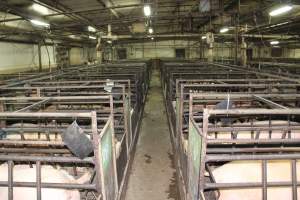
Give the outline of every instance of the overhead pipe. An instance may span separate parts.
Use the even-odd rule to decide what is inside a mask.
[[[250,34],[242,34],[239,36],[246,38],[253,38],[272,39],[299,39],[300,37],[297,35],[270,35]],[[199,37],[204,34],[156,34],[155,37],[158,38],[199,38]],[[114,40],[123,39],[145,39],[150,38],[146,35],[139,36],[133,35],[105,35],[101,37],[104,39],[110,39]],[[214,34],[215,37],[229,37],[234,38],[235,36],[235,34]]]
[[[87,13],[91,12],[104,11],[112,9],[128,8],[137,7],[143,7],[143,4],[127,4],[129,5],[124,5],[112,6],[104,8],[86,9],[81,10],[67,11],[63,11],[51,14],[41,15],[39,16],[41,17],[50,17],[62,15],[73,14]],[[13,21],[25,20],[21,17],[14,17],[16,18],[12,18],[0,20],[0,23],[8,22]],[[175,7],[173,6],[161,6],[161,4],[165,4],[169,2],[161,2],[159,3],[161,8],[164,7]]]
[[[118,12],[114,9],[111,7],[114,7],[114,3],[110,0],[97,0],[101,2],[105,5],[105,7],[109,9],[112,14],[117,18],[121,17],[120,16]]]

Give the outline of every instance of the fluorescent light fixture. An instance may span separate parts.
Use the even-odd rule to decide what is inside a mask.
[[[220,33],[224,33],[229,31],[229,28],[225,27],[225,28],[220,29]]]
[[[37,20],[32,20],[34,19],[30,20],[31,23],[35,25],[40,26],[48,27],[51,25],[48,23]]]
[[[69,38],[79,40],[77,39],[81,39],[82,38],[78,35],[69,35]]]
[[[154,32],[152,28],[148,28],[150,29],[148,30],[151,35],[153,32]]]
[[[202,36],[201,39],[204,40],[208,37],[205,36]]]
[[[279,41],[271,41],[270,44],[273,45],[278,45],[279,43]]]
[[[284,5],[286,6],[283,6],[270,12],[269,15],[272,16],[277,16],[284,13],[289,12],[291,10],[292,10],[293,7],[289,5]]]
[[[151,15],[151,9],[150,5],[145,5],[143,11],[144,9],[144,14],[147,18],[148,17]]]
[[[70,38],[75,39],[77,37],[74,35],[69,35]]]
[[[91,32],[96,32],[96,29],[94,27],[90,26],[88,26],[88,31]]]
[[[111,44],[113,42],[110,40],[108,40],[107,43]]]
[[[89,36],[89,39],[94,39],[92,40],[98,39],[94,36]]]
[[[31,7],[31,8],[37,12],[38,12],[45,15],[50,14],[49,9],[46,7],[39,4],[34,3]]]
[[[284,25],[289,23],[291,22],[284,22],[276,24],[270,26],[270,28],[271,28]]]

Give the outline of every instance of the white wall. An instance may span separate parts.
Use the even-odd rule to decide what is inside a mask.
[[[11,73],[23,71],[33,70],[37,70],[39,67],[38,49],[38,45],[32,44],[9,43],[5,42],[0,42],[0,73]],[[70,53],[70,61],[71,65],[76,65],[81,64],[88,60],[88,58],[95,59],[96,55],[95,48],[71,48]],[[56,67],[55,47],[51,46],[41,46],[42,62],[42,68],[45,69]]]
[[[142,43],[136,43],[120,45],[116,45],[114,49],[115,50],[114,55],[114,59],[116,59],[117,54],[116,52],[118,48],[126,48],[127,50],[127,55],[128,59],[136,59],[147,58],[145,59],[154,58],[174,58],[175,56],[175,49],[178,48],[184,48],[186,51],[186,58],[199,58],[200,56],[199,43],[198,43],[194,41],[172,40],[168,40],[170,41],[164,41],[156,42],[154,41]]]
[[[234,51],[231,44],[229,44],[223,43],[225,44],[219,43],[214,43],[214,48],[213,50],[214,54],[214,58],[223,59],[221,58],[225,59],[232,58],[234,54]],[[204,58],[207,58],[208,47],[205,44],[204,49]]]
[[[96,50],[95,46],[94,48],[85,47],[83,51],[84,51],[84,60],[89,60],[87,59],[94,60],[96,59]]]
[[[117,48],[127,48],[127,55],[128,59],[139,59],[146,58],[144,59],[155,58],[175,58],[175,48],[182,48],[186,49],[186,59],[195,59],[200,58],[201,53],[200,42],[196,40],[195,41],[174,40],[162,41],[159,42],[153,41],[141,43],[132,43],[120,45],[113,46],[113,59],[117,60]],[[222,43],[220,42],[218,43],[214,43],[214,58],[219,60],[224,59],[233,59],[235,54],[234,42],[226,42]],[[259,58],[259,50],[260,52],[260,58],[271,58],[271,48],[267,46],[265,47],[259,47],[252,44],[248,44],[248,48],[253,48],[253,58]],[[284,48],[282,58],[300,58],[300,49]],[[207,53],[208,47],[203,40],[203,52],[204,58],[207,58]],[[238,52],[238,57],[240,57],[240,49]],[[105,52],[109,52],[107,48]],[[108,55],[103,57],[108,58]]]
[[[83,59],[84,59],[84,53],[83,48],[72,48],[70,51],[70,64],[72,65],[76,65],[81,64]]]
[[[89,60],[97,59],[96,58],[96,50],[95,48],[91,48],[87,47],[85,48],[71,48],[70,53],[70,64],[73,65],[78,65],[83,63]]]
[[[256,58],[271,58],[271,47],[254,47],[256,46],[252,47],[253,51],[253,57]],[[288,48],[283,48],[283,53],[281,58],[300,58],[300,49]],[[259,52],[260,50],[260,54],[259,56]]]
[[[38,69],[39,64],[38,51],[38,47],[37,45],[29,44],[20,44],[0,42],[0,73],[6,73],[21,71],[25,71],[34,69]],[[52,46],[46,46],[48,47],[43,46],[41,49],[42,55],[42,67],[45,68],[49,68],[49,61],[50,59],[50,64],[51,68],[56,66],[55,59],[55,55],[54,50]]]
[[[43,46],[41,47],[42,63],[42,68],[45,69],[49,69],[49,65],[51,68],[56,67],[55,49],[53,46]],[[36,66],[38,66],[39,61],[38,60],[38,56],[39,55],[35,56],[36,62]],[[36,50],[37,49],[37,45],[35,45]]]
[[[300,58],[300,49],[293,49],[287,48],[285,49],[284,50],[284,57],[293,58]]]
[[[199,46],[201,46],[199,41],[195,41],[173,40],[167,41],[153,42],[137,43],[120,45],[116,45],[114,49],[114,59],[117,59],[117,54],[116,52],[118,48],[127,48],[127,55],[128,59],[155,58],[175,58],[175,48],[184,48],[186,51],[186,59],[196,59],[200,58],[201,51]],[[233,58],[234,52],[231,44],[214,43],[214,54],[215,58],[225,58],[223,59]],[[204,58],[207,58],[207,45],[203,43],[203,50]]]
[[[118,45],[114,47],[114,59],[116,59],[116,52],[118,48],[126,48],[128,59],[155,58],[175,58],[175,48],[182,48],[186,49],[186,59],[193,59],[200,58],[200,43],[197,41],[170,40],[168,41],[137,43]],[[34,69],[38,69],[39,64],[38,55],[38,46],[31,44],[20,44],[0,42],[0,73],[9,73]],[[95,48],[87,48],[71,48],[70,53],[70,65],[76,65],[81,64],[91,59],[96,59],[96,53]],[[42,66],[45,70],[49,68],[49,59],[50,61],[50,67],[56,67],[55,52],[55,48],[52,46],[42,46]],[[214,47],[215,58],[233,58],[234,53],[234,49],[232,48],[232,44],[224,43],[215,43],[215,49]],[[288,58],[300,58],[300,49],[284,48],[283,57]],[[261,58],[271,58],[271,47],[261,47]],[[254,58],[258,58],[259,47],[249,45],[253,50],[253,54]],[[207,47],[204,47],[204,57],[207,57]]]

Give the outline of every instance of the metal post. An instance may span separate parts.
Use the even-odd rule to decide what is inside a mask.
[[[11,161],[8,161],[8,200],[13,200],[13,165],[14,165],[13,161],[9,160]]]
[[[0,101],[0,112],[5,112],[6,110],[5,109],[4,102],[2,101]],[[0,120],[0,128],[5,128],[6,126],[6,121],[4,120]]]
[[[263,200],[267,200],[267,162],[268,161],[264,160],[262,162],[262,183],[263,187],[262,194],[262,198]]]
[[[202,38],[200,38],[200,43],[199,50],[200,52],[198,53],[200,53],[199,57],[202,61],[203,56],[202,58],[202,50],[203,52],[202,48],[203,42],[202,43]]]
[[[297,192],[297,162],[296,160],[292,160],[291,164],[292,166],[292,183],[293,185],[292,190],[292,194],[293,200],[297,200],[298,199],[297,196],[298,195]]]
[[[102,61],[102,52],[103,54],[102,50],[101,41],[101,37],[99,37],[98,40],[98,42],[96,46],[96,56],[98,63],[100,63],[101,65]]]
[[[213,54],[214,42],[214,37],[213,33],[208,33],[207,36],[207,42],[209,46],[208,51],[208,62],[213,62],[214,58]]]
[[[100,138],[98,133],[97,124],[97,115],[95,111],[91,112],[91,125],[93,137],[94,153],[94,159],[96,171],[96,178],[95,176],[96,182],[96,189],[98,193],[102,196],[104,200],[106,199],[105,195],[104,188],[102,188],[104,185],[104,180],[101,173],[102,172],[101,168],[99,148],[100,142]]]
[[[39,72],[43,71],[42,70],[42,60],[41,47],[41,42],[39,42],[38,45],[38,50],[39,64]]]
[[[240,4],[240,0],[238,0],[238,3],[237,12],[235,16],[235,57],[234,61],[235,59],[235,64],[238,64],[238,59],[239,43],[239,20]]]
[[[41,200],[42,199],[41,190],[41,178],[42,180],[41,173],[41,163],[42,162],[38,161],[36,163],[36,184],[37,188],[36,186],[37,190],[37,200]]]
[[[247,45],[244,38],[242,38],[241,49],[241,62],[242,66],[246,66],[247,64]]]

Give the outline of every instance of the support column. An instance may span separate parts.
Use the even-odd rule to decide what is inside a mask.
[[[199,57],[202,61],[203,57],[203,45],[202,38],[200,38],[200,40],[199,53],[200,53]]]
[[[235,16],[235,53],[234,60],[236,65],[238,64],[239,50],[239,36],[240,26],[239,28],[240,24],[240,0],[238,0],[237,3],[238,3],[237,6],[237,12]]]
[[[110,62],[114,60],[114,55],[115,47],[111,46],[110,48],[109,55],[109,60]]]
[[[213,33],[207,33],[207,37],[208,51],[208,62],[212,62],[214,61],[214,57],[213,52],[214,54],[213,50],[214,46],[214,37]]]
[[[99,36],[98,41],[96,48],[96,59],[100,65],[102,62],[102,58],[103,54],[101,46],[101,36],[100,38]]]
[[[4,103],[2,100],[0,103],[0,112],[5,112],[5,108]],[[5,120],[1,120],[0,123],[0,127],[1,129],[6,127],[6,121]],[[0,134],[0,137],[2,140],[1,136]]]
[[[241,47],[241,62],[242,66],[247,66],[247,45],[244,38],[242,38]]]
[[[41,47],[42,45],[40,41],[38,44],[38,51],[39,65],[39,72],[43,71],[42,70],[42,58]]]
[[[236,25],[235,30],[235,38],[234,53],[234,62],[237,66],[238,65],[239,49],[239,29],[238,25]]]
[[[113,59],[113,53],[114,49],[113,48],[113,41],[112,43],[111,41],[108,55],[108,59],[110,63]],[[108,24],[108,35],[107,33],[108,37],[112,39],[112,29],[111,24]]]

